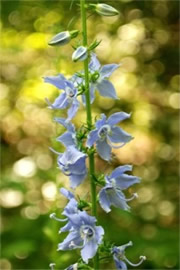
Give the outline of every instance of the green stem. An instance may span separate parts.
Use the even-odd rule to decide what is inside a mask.
[[[88,57],[84,62],[85,85],[86,108],[87,120],[87,125],[89,130],[91,130],[92,126],[92,122],[91,105],[90,100],[89,81],[89,76],[88,61]],[[92,210],[92,215],[96,217],[97,219],[96,199],[96,185],[94,181],[95,167],[94,157],[94,153],[90,153],[92,154],[89,154],[89,173],[91,184],[91,190]],[[87,35],[87,24],[86,13],[86,9],[85,4],[86,6],[86,0],[80,0],[81,12],[82,25],[83,39],[83,46],[86,47],[88,46]],[[99,265],[98,252],[94,258],[94,268],[95,270],[99,269]]]

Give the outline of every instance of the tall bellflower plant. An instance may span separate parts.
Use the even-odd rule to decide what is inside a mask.
[[[91,105],[95,98],[95,90],[97,90],[101,96],[114,99],[118,98],[113,84],[109,81],[109,77],[121,65],[113,64],[101,65],[93,50],[100,44],[96,41],[88,45],[87,32],[87,11],[90,10],[102,16],[115,16],[119,13],[115,8],[106,4],[87,4],[85,0],[80,0],[82,28],[82,42],[81,46],[75,48],[72,58],[73,62],[82,61],[84,66],[83,70],[74,74],[71,78],[67,79],[61,73],[55,76],[45,77],[44,81],[53,85],[63,91],[53,102],[46,100],[50,108],[56,110],[67,109],[67,119],[55,117],[55,121],[66,128],[66,132],[57,138],[57,141],[63,144],[66,149],[64,153],[59,153],[53,150],[57,155],[57,164],[62,173],[69,177],[70,186],[73,190],[83,182],[88,175],[91,188],[91,203],[77,198],[73,193],[64,188],[60,190],[61,194],[67,198],[68,202],[63,211],[64,219],[57,218],[54,212],[49,216],[57,221],[64,223],[59,232],[69,232],[64,241],[58,244],[58,251],[67,250],[80,249],[81,258],[76,262],[68,267],[67,270],[84,269],[99,269],[101,260],[105,257],[112,258],[117,269],[127,269],[127,264],[134,266],[138,266],[145,260],[145,256],[140,256],[140,261],[136,264],[131,263],[126,257],[125,250],[127,247],[132,246],[132,242],[118,246],[112,244],[108,244],[104,240],[104,229],[98,224],[97,207],[97,201],[106,213],[111,212],[111,205],[129,212],[128,202],[138,196],[135,192],[130,198],[126,198],[123,192],[131,186],[141,181],[138,177],[127,174],[127,171],[132,171],[132,165],[127,165],[119,166],[108,175],[102,175],[98,178],[95,169],[95,163],[94,156],[96,152],[104,161],[110,161],[112,148],[121,148],[134,138],[116,124],[130,117],[130,114],[123,112],[117,112],[113,114],[108,118],[103,113],[98,120],[94,122],[92,118]],[[53,37],[49,43],[52,46],[62,46],[67,44],[80,33],[78,30],[60,32]],[[77,130],[71,121],[74,117],[79,109],[80,103],[78,96],[82,96],[82,102],[86,110],[87,119],[86,124]],[[102,187],[97,195],[97,185]],[[54,270],[55,264],[51,262],[50,267]],[[88,170],[86,166],[86,159],[89,163]],[[85,208],[92,211],[90,215]]]

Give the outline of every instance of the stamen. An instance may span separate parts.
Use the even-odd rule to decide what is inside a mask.
[[[124,259],[129,265],[136,267],[140,265],[140,263],[141,265],[143,261],[146,260],[146,256],[140,256],[140,260],[139,263],[135,264],[131,262],[124,256],[123,260]]]
[[[68,220],[67,218],[63,219],[57,218],[55,213],[51,213],[49,216],[50,218],[61,222],[64,222]]]
[[[71,247],[74,248],[83,248],[84,247],[84,243],[81,245],[77,245],[73,242],[75,241],[71,241],[69,245],[70,249]]]
[[[136,198],[138,198],[138,194],[137,193],[133,193],[133,195],[129,198],[124,200],[129,201],[130,201]]]
[[[50,263],[49,266],[51,269],[52,270],[54,270],[54,266],[57,264],[53,263]]]
[[[46,103],[48,104],[50,109],[55,109],[55,108],[51,102],[50,102],[48,98],[45,98]]]
[[[59,152],[58,152],[52,148],[50,146],[49,149],[50,150],[54,153],[58,155],[63,154]]]
[[[112,143],[108,138],[107,140],[109,145],[113,148],[117,149],[122,147],[127,143],[120,143],[119,145],[117,144]]]

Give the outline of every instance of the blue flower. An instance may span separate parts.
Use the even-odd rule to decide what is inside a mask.
[[[128,171],[132,171],[132,166],[130,165],[126,165],[124,166],[120,166],[115,169],[111,174],[110,176],[105,176],[106,183],[105,187],[102,188],[99,193],[99,200],[101,207],[105,210],[103,211],[109,212],[111,211],[110,206],[112,205],[116,207],[120,208],[124,210],[129,210],[130,208],[126,202],[130,201],[138,196],[135,192],[131,198],[127,199],[126,198],[122,191],[128,188],[134,184],[140,182],[140,178],[126,174],[125,172]]]
[[[114,125],[130,117],[130,114],[129,114],[122,112],[113,113],[107,120],[105,115],[101,113],[101,119],[97,121],[95,125],[96,129],[91,131],[88,136],[87,145],[89,147],[91,147],[96,141],[96,145],[97,151],[101,158],[105,160],[109,161],[111,157],[111,152],[112,148],[117,148],[121,147],[131,140],[133,139],[133,137],[119,127],[115,126]]]
[[[69,176],[70,180],[70,184],[72,188],[75,188],[82,183],[82,182],[85,178],[87,174],[87,171],[85,161],[87,157],[87,155],[79,151],[73,146],[69,146],[65,152],[64,153],[60,153],[58,157],[58,163],[59,167],[61,170],[65,175]]]
[[[108,64],[101,67],[100,63],[97,58],[95,54],[93,53],[91,56],[91,61],[89,65],[90,78],[90,82],[91,82],[90,86],[91,104],[94,100],[94,93],[96,88],[98,90],[100,95],[104,97],[110,97],[108,98],[118,99],[115,89],[112,83],[108,80],[107,80],[111,75],[120,65],[116,64]],[[85,97],[83,94],[83,100],[85,103]]]
[[[48,99],[46,99],[46,100],[49,105],[50,108],[55,109],[64,109],[68,107],[69,107],[68,112],[68,117],[66,121],[68,122],[69,121],[74,117],[80,105],[79,101],[77,99],[77,95],[78,91],[77,90],[74,86],[72,82],[66,79],[63,75],[60,74],[56,76],[46,77],[45,76],[44,81],[53,85],[60,89],[64,90],[64,92],[58,96],[55,100],[53,104],[52,105]]]
[[[74,124],[70,123],[72,122],[67,122],[66,119],[57,117],[53,119],[55,120],[55,121],[63,125],[67,130],[67,131],[57,138],[57,141],[61,142],[65,147],[72,146],[77,146],[77,142],[76,137],[75,128]]]
[[[130,242],[124,245],[118,247],[116,246],[113,247],[111,253],[112,251],[114,262],[115,260],[115,264],[117,269],[126,270],[127,268],[126,262],[127,263],[132,266],[134,267],[139,266],[145,259],[146,261],[146,257],[144,256],[140,256],[140,260],[139,263],[135,264],[131,262],[126,258],[125,253],[125,249],[128,247],[133,245],[133,244],[130,240]]]
[[[59,233],[64,232],[71,230],[72,226],[71,221],[68,219],[69,215],[77,214],[79,212],[78,207],[78,203],[75,198],[73,193],[64,188],[61,188],[60,191],[62,194],[62,195],[66,197],[69,201],[65,207],[62,213],[62,215],[66,216],[66,218],[65,219],[61,219],[57,217],[55,213],[50,214],[50,218],[51,218],[57,221],[62,222],[66,222],[67,220],[67,224],[59,230]]]
[[[96,218],[88,215],[85,211],[79,211],[79,213],[77,214],[73,214],[68,216],[69,220],[71,221],[72,227],[68,235],[63,242],[58,245],[58,250],[70,250],[80,248],[81,250],[81,256],[85,263],[88,263],[88,260],[94,257],[97,251],[98,245],[101,244],[103,235],[104,235],[104,231],[102,227],[100,226],[95,226]]]

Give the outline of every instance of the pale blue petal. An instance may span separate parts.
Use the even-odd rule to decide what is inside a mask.
[[[72,133],[70,132],[65,132],[65,133],[58,137],[56,140],[60,142],[66,147],[70,146],[71,145],[75,145],[75,141],[73,137],[72,138]]]
[[[47,77],[44,78],[44,82],[49,83],[55,86],[60,89],[65,89],[66,85],[66,81],[67,81],[65,77],[63,75],[59,74],[60,75]]]
[[[96,242],[96,239],[92,238],[91,240],[87,241],[87,242],[81,251],[81,255],[84,262],[87,263],[88,263],[88,260],[92,258],[93,258],[97,251],[98,246]]]
[[[86,166],[85,162],[86,156],[84,156],[80,158],[74,163],[73,164],[69,164],[69,169],[72,174],[78,174],[76,175],[86,174]]]
[[[74,124],[73,124],[70,122],[67,123],[67,120],[65,118],[55,117],[54,120],[55,122],[59,122],[58,123],[63,125],[66,129],[72,133],[76,132],[75,131],[75,127]]]
[[[100,226],[96,226],[95,235],[96,233],[96,240],[98,244],[101,244],[104,233],[104,229]]]
[[[84,174],[77,174],[79,175],[75,174],[71,174],[69,178],[70,178],[70,187],[74,189],[75,188],[80,185],[83,181],[83,179],[84,181],[86,177],[86,173]]]
[[[68,110],[68,117],[67,122],[69,122],[75,115],[78,110],[78,109],[80,105],[79,101],[77,100],[73,101],[73,102],[71,106]]]
[[[106,193],[106,188],[102,188],[100,192],[99,193],[99,202],[102,208],[103,210],[104,208],[104,211],[108,213],[109,212],[111,211],[110,206],[111,204],[109,199]]]
[[[95,54],[93,52],[91,55],[91,60],[89,65],[89,69],[93,71],[96,71],[100,69],[100,63]]]
[[[123,112],[118,112],[113,114],[107,119],[107,123],[112,126],[128,118],[130,118],[131,114],[130,114]]]
[[[132,171],[132,165],[123,165],[125,166],[120,166],[118,167],[114,170],[113,171],[111,175],[110,174],[110,178],[114,178],[119,177],[125,172],[128,171]]]
[[[119,190],[117,191],[114,189],[107,189],[106,191],[109,199],[111,203],[111,205],[116,206],[114,207],[120,208],[124,210],[129,210],[130,208],[127,204],[125,199],[126,199],[123,193],[120,191]]]
[[[98,140],[96,143],[96,145],[97,151],[101,158],[105,160],[109,161],[111,157],[111,148],[106,141],[107,140],[100,141],[102,140]]]
[[[74,194],[66,189],[64,188],[60,188],[60,190],[61,194],[70,200],[70,199],[74,198]]]
[[[138,177],[126,174],[123,174],[121,175],[115,179],[116,181],[116,186],[121,189],[123,190],[128,188],[133,185],[140,182],[140,178],[138,178]]]
[[[118,257],[114,254],[113,256],[115,263],[117,269],[120,270],[127,270],[128,269],[126,263],[125,264],[122,260],[118,259]]]
[[[87,138],[87,147],[91,147],[98,139],[99,138],[98,135],[98,130],[96,129],[94,130],[92,130],[89,134]]]
[[[69,101],[68,101],[66,93],[63,93],[57,97],[52,105],[53,108],[58,109],[62,109],[66,108],[69,104]]]
[[[83,224],[87,224],[93,226],[94,226],[96,221],[97,221],[95,217],[93,216],[88,215],[86,212],[87,211],[81,211],[79,214],[80,218],[81,217]]]
[[[101,69],[100,71],[101,77],[102,78],[107,78],[121,65],[115,64],[106,64],[108,65],[104,65]]]
[[[70,232],[63,242],[58,245],[58,250],[67,250],[71,249],[70,250],[74,248],[70,245],[72,241],[77,245],[81,245],[79,244],[82,243],[82,240],[80,236],[79,232],[75,231],[71,231],[73,232]]]
[[[96,87],[97,87],[97,89],[99,92],[101,96],[107,97],[115,99],[118,99],[118,97],[117,97],[115,89],[112,83],[109,81],[105,79],[104,79],[98,83]]]
[[[59,232],[65,232],[69,231],[72,227],[71,221],[70,223],[69,221],[66,225],[60,228]]]
[[[126,143],[132,140],[133,138],[130,134],[126,132],[122,129],[119,127],[115,127],[117,126],[111,128],[112,134],[110,135],[108,135],[108,137],[112,143]]]
[[[60,162],[63,164],[74,164],[79,159],[86,156],[86,155],[78,150],[73,146],[69,146],[66,151],[60,158]]]
[[[104,125],[106,124],[106,115],[105,114],[101,114],[101,119],[96,121],[95,125],[97,129],[99,129]]]

